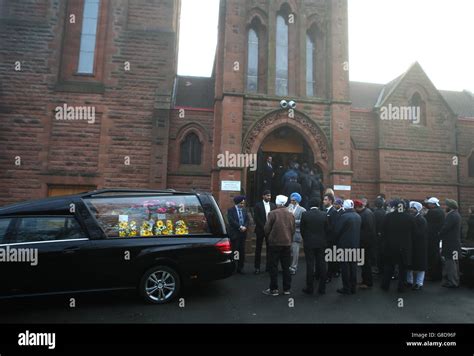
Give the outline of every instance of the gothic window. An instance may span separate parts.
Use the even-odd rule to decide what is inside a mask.
[[[288,24],[282,14],[277,16],[276,31],[276,76],[275,91],[276,95],[280,96],[284,96],[288,95],[288,64],[289,66],[288,57],[289,59],[288,50],[289,46],[288,42],[289,38],[289,31]]]
[[[78,65],[77,72],[83,74],[94,74],[94,58],[96,46],[96,37],[99,14],[100,0],[84,0],[84,4],[80,45]]]
[[[312,37],[311,33],[307,33],[306,38],[306,95],[310,97],[310,96],[314,96],[315,80],[315,70],[314,66],[315,54],[315,42]]]
[[[189,133],[182,142],[180,146],[180,163],[184,164],[201,165],[201,157],[202,145],[200,141],[198,136],[194,133]]]
[[[412,96],[410,102],[410,107],[412,115],[412,121],[411,121],[413,124],[426,125],[426,106],[421,96],[418,92],[415,92]]]
[[[248,48],[247,71],[247,91],[254,93],[258,91],[258,84],[259,62],[259,39],[256,31],[254,28],[250,28],[248,32]]]

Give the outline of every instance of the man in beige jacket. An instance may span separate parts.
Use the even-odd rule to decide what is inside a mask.
[[[279,296],[278,283],[278,264],[281,262],[283,273],[283,294],[289,295],[291,287],[291,277],[289,268],[291,263],[291,247],[295,230],[295,219],[293,214],[288,211],[285,207],[289,197],[278,195],[275,202],[278,207],[269,213],[267,219],[264,230],[268,243],[268,249],[267,257],[269,260],[270,288],[263,291],[264,295]]]

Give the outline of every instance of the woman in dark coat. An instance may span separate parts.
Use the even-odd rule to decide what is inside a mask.
[[[413,201],[410,204],[410,213],[415,217],[416,229],[412,239],[412,261],[407,274],[407,284],[412,286],[414,290],[420,290],[424,283],[424,278],[427,267],[427,221],[421,214],[422,206],[419,202]],[[416,280],[414,280],[414,274],[416,274]]]

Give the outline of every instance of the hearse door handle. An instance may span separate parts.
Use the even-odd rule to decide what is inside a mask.
[[[72,247],[65,248],[62,252],[64,254],[70,254],[74,253],[80,249],[80,247],[76,246]]]

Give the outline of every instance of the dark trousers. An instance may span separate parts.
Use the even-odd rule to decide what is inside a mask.
[[[373,249],[369,247],[365,249],[364,265],[361,267],[362,277],[362,283],[368,286],[372,286],[373,285],[372,266],[372,259],[371,257],[373,253]]]
[[[399,272],[398,283],[398,290],[402,290],[407,279],[407,266],[400,260],[399,262],[395,264],[391,263],[387,263],[384,265],[382,283],[382,288],[387,289],[389,289],[390,284],[392,277],[394,274],[396,265],[398,265]]]
[[[319,282],[318,291],[324,293],[326,287],[327,269],[327,265],[325,261],[325,248],[305,248],[304,250],[306,262],[306,285],[308,290],[312,291],[314,290],[315,270],[319,271]]]
[[[439,240],[430,240],[428,244],[428,261],[427,278],[431,280],[438,281],[442,280],[442,267],[440,251],[439,246]]]
[[[291,246],[269,246],[267,254],[269,261],[270,285],[271,290],[278,290],[278,264],[281,263],[283,278],[283,290],[285,291],[290,290],[291,286],[291,277],[289,268],[291,263]]]
[[[355,292],[356,290],[357,278],[357,262],[341,262],[340,265],[341,269],[341,273],[343,286],[343,290],[347,292]]]
[[[266,237],[265,236],[263,231],[260,231],[256,233],[256,246],[255,257],[255,261],[254,265],[255,269],[260,269],[261,261],[261,255],[263,243],[265,240],[267,254],[266,263],[266,270],[268,270],[269,263],[268,254],[268,242]]]
[[[244,266],[245,258],[245,250],[246,236],[244,237],[240,237],[236,239],[231,240],[231,245],[233,252],[233,254],[234,260],[238,254],[237,266],[237,271],[242,271]],[[236,253],[237,251],[238,253],[237,255]]]

